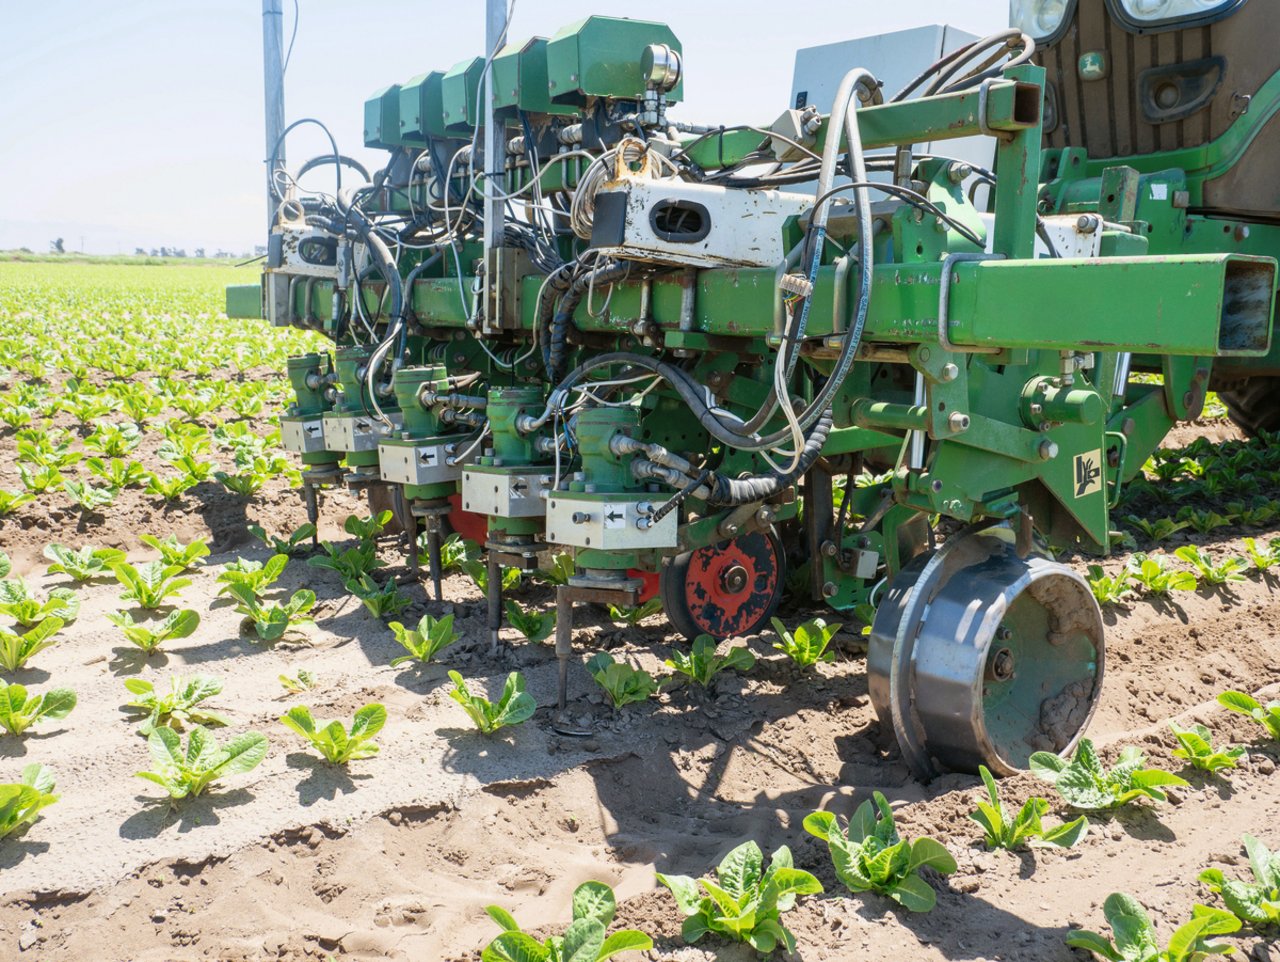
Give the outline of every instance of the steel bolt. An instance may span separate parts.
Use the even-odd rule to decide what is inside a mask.
[[[727,570],[722,577],[722,584],[725,589],[731,593],[736,593],[742,591],[747,587],[748,575],[746,570],[740,565],[734,565]]]
[[[822,588],[822,594],[824,598],[831,598],[835,596],[838,590],[837,586],[832,582],[826,582]]]
[[[994,653],[990,663],[990,671],[993,678],[999,681],[1006,681],[1014,677],[1015,666],[1013,653],[1007,648],[1002,648]]]
[[[1059,448],[1057,444],[1049,439],[1041,440],[1041,442],[1038,447],[1038,454],[1041,459],[1045,461],[1050,461],[1057,457],[1059,452]]]
[[[954,363],[949,362],[944,364],[939,374],[939,380],[944,383],[949,383],[955,380],[959,375],[959,367]]]
[[[943,482],[939,480],[932,481],[930,486],[932,491],[935,493],[940,493],[943,489]]]
[[[951,431],[958,433],[966,431],[970,425],[970,416],[961,412],[952,412],[948,419],[948,424]]]
[[[829,541],[824,541],[821,547],[822,554],[828,557],[834,557],[837,553],[838,549],[835,543],[828,540]]]

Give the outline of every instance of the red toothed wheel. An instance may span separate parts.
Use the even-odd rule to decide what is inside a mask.
[[[785,563],[783,545],[772,528],[768,533],[755,532],[676,556],[663,567],[660,576],[660,592],[668,619],[674,627],[690,640],[707,633],[717,640],[754,633],[764,626],[775,610],[783,589]]]

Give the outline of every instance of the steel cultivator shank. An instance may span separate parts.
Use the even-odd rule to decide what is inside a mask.
[[[1067,751],[1082,734],[1098,701],[1105,666],[1103,620],[1086,581],[1053,558],[1056,549],[1106,553],[1112,505],[1176,422],[1196,417],[1212,387],[1246,408],[1270,371],[1278,236],[1253,213],[1212,209],[1213,150],[1193,144],[1164,155],[1118,145],[1096,158],[1074,139],[1054,38],[1014,29],[970,44],[898,94],[852,63],[829,104],[799,104],[757,125],[696,125],[679,119],[686,67],[676,34],[660,23],[595,17],[381,90],[365,102],[364,145],[387,152],[372,176],[337,149],[291,172],[280,160],[287,127],[274,143],[269,255],[260,285],[228,291],[229,312],[324,333],[334,348],[288,361],[295,398],[282,419],[282,437],[304,466],[304,493],[314,519],[323,487],[347,485],[392,509],[438,600],[444,540],[458,531],[487,553],[488,629],[497,648],[504,566],[533,570],[548,550],[571,552],[575,571],[557,590],[556,652],[561,660],[560,727],[573,677],[573,610],[584,602],[633,606],[656,594],[680,634],[724,638],[760,631],[785,595],[844,612],[875,604],[867,664],[872,702],[920,779],[945,770],[1016,772],[1036,750]],[[995,159],[992,171],[947,157],[941,148],[959,138],[985,138]],[[298,179],[317,165],[339,171],[337,193],[306,193]],[[1080,19],[1103,4],[1079,0]]]

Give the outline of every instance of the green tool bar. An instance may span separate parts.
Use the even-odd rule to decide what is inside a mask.
[[[857,114],[865,150],[905,144],[931,142],[983,135],[1016,133],[1036,128],[1040,125],[1042,89],[1038,84],[1004,80],[991,84],[985,91],[978,89],[897,103],[860,108]],[[734,165],[758,149],[767,139],[762,133],[752,130],[728,130],[709,133],[690,140],[686,155],[705,170]],[[824,119],[812,147],[815,152],[821,152],[827,133],[829,119]],[[986,127],[982,124],[984,96]],[[769,125],[760,125],[766,131]]]
[[[1141,352],[1188,356],[1258,356],[1269,349],[1275,296],[1276,264],[1272,259],[1219,254],[1155,258],[1110,258],[1079,260],[990,261],[953,267],[946,334],[954,345],[971,348]],[[869,338],[879,336],[868,324]]]

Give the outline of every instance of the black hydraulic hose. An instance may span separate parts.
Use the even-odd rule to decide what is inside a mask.
[[[336,162],[351,168],[361,175],[367,183],[371,181],[370,175],[364,165],[354,158],[344,155],[323,154],[310,159],[302,165],[294,176],[295,181],[299,179],[311,170],[319,166]]]
[[[386,244],[378,234],[365,214],[352,204],[350,191],[342,190],[337,193],[337,202],[340,210],[360,235],[384,279],[391,289],[391,296],[390,316],[393,320],[401,317],[405,305],[403,285],[395,260]]]
[[[568,350],[567,337],[572,318],[584,295],[593,284],[608,284],[624,279],[630,271],[630,265],[623,263],[610,263],[594,269],[575,278],[561,298],[551,321],[547,359],[548,378],[553,381],[558,379],[563,368]]]
[[[710,505],[735,506],[764,500],[794,485],[799,478],[806,474],[820,456],[833,425],[833,412],[829,407],[813,424],[793,468],[787,471],[772,470],[766,474],[742,478],[730,478],[715,474],[711,480],[711,492],[707,500]]]

